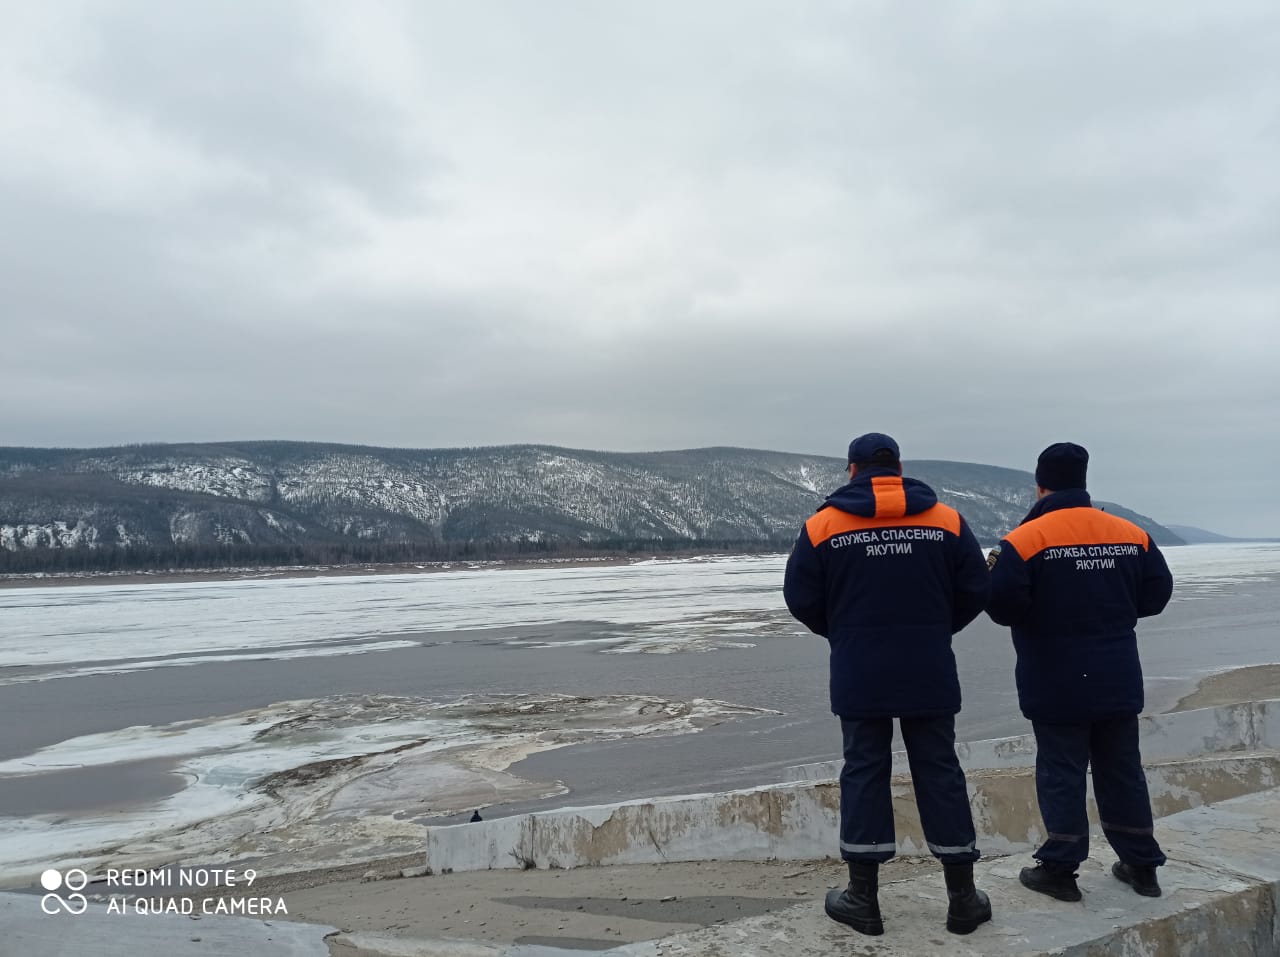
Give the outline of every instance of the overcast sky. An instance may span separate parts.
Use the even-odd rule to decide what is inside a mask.
[[[1237,534],[1280,535],[1280,3],[1218,2],[687,2],[93,2],[4,2],[0,41],[0,301],[5,370],[0,445],[54,446],[273,438],[427,447],[531,442],[630,451],[728,445],[841,455],[852,435],[875,429],[895,434],[907,458],[946,458],[1030,468],[1046,443],[1073,439],[1092,451],[1091,489],[1156,518]]]

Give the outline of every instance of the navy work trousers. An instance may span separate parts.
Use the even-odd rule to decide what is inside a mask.
[[[1161,866],[1166,859],[1153,835],[1153,819],[1146,779],[1142,768],[1138,740],[1137,716],[1121,716],[1088,722],[1067,724],[1032,722],[1037,744],[1036,781],[1038,800],[1048,839],[1033,856],[1055,870],[1071,873],[1088,856],[1089,826],[1086,810],[1086,768],[1092,764],[1093,789],[1103,833],[1122,862],[1136,866]]]
[[[898,719],[907,753],[921,824],[929,850],[944,863],[969,863],[979,859],[965,779],[955,752],[954,715]],[[841,856],[847,861],[885,863],[897,852],[890,781],[891,777],[892,717],[868,719],[842,719],[844,763],[841,775]]]

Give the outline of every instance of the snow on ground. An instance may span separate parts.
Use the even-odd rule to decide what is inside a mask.
[[[40,547],[55,548],[100,547],[98,529],[82,520],[77,520],[74,525],[64,521],[56,521],[40,525],[34,524],[0,525],[0,548],[11,551]]]
[[[799,470],[800,484],[815,494],[821,494],[815,479],[810,473],[809,465],[801,465]],[[821,476],[824,481],[829,481],[829,477],[825,473]]]
[[[212,456],[206,461],[187,461],[162,457],[143,463],[122,461],[115,457],[87,459],[77,467],[83,472],[105,472],[126,483],[214,495],[243,500],[267,501],[271,498],[272,480],[250,460],[231,456]]]

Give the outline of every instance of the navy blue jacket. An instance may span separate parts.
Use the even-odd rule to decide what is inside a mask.
[[[1025,520],[1001,542],[991,577],[990,617],[999,624],[1010,626],[1017,655],[1016,678],[1021,708],[1027,719],[1048,723],[1071,723],[1140,713],[1144,705],[1143,682],[1135,631],[1136,619],[1160,613],[1171,597],[1173,581],[1164,558],[1148,534],[1137,525],[1092,507],[1088,493],[1080,488],[1053,492],[1037,502]]]
[[[956,714],[961,708],[961,693],[950,639],[980,613],[988,595],[988,573],[979,545],[959,512],[939,502],[929,486],[885,468],[868,468],[830,496],[801,532],[786,567],[784,595],[789,611],[810,630],[830,640],[830,709],[843,718]]]

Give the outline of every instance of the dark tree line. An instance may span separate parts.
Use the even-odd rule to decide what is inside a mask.
[[[768,553],[788,548],[791,540],[758,540],[622,539],[588,543],[563,541],[403,543],[347,542],[298,544],[220,544],[83,548],[35,548],[12,551],[0,549],[0,575],[41,573],[54,575],[83,573],[210,570],[247,567],[323,566],[327,567],[453,561],[512,560],[541,558],[614,557],[719,553]]]

